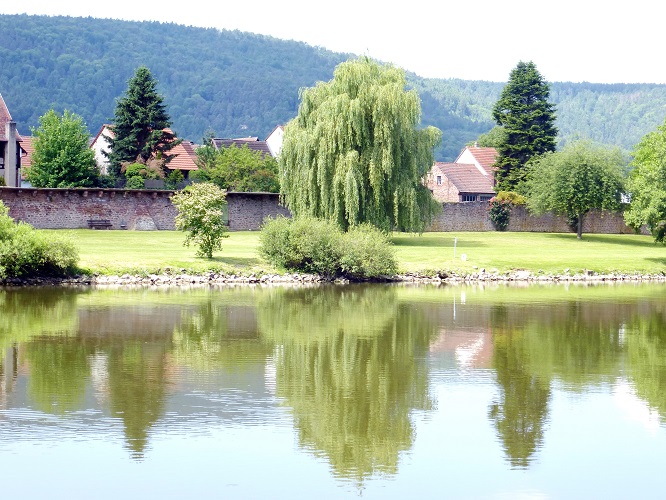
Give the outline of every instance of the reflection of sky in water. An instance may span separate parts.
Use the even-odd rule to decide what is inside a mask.
[[[3,481],[3,491],[27,498],[186,498],[233,498],[311,498],[314,492],[325,491],[325,498],[353,497],[358,493],[355,486],[332,478],[326,460],[299,449],[289,408],[270,396],[236,390],[210,392],[207,388],[170,397],[163,418],[149,430],[149,445],[140,460],[131,459],[125,446],[122,423],[98,410],[77,411],[62,417],[19,408],[0,411],[0,470],[11,474],[12,481]],[[543,444],[529,470],[511,470],[487,415],[488,405],[498,395],[492,369],[456,370],[442,364],[437,355],[429,356],[430,383],[438,408],[412,414],[416,437],[413,447],[402,456],[397,477],[375,477],[364,482],[363,498],[412,498],[442,493],[442,498],[625,498],[638,490],[649,493],[660,484],[666,444],[664,426],[655,425],[654,413],[635,397],[624,380],[613,386],[601,386],[580,395],[555,382]],[[54,494],[53,485],[60,485]]]
[[[360,483],[332,472],[330,450],[314,450],[311,443],[320,443],[329,430],[315,427],[334,424],[333,420],[304,414],[305,400],[296,412],[292,392],[285,392],[284,367],[278,363],[312,362],[316,374],[319,361],[357,351],[326,349],[327,335],[319,335],[311,346],[299,336],[295,359],[288,356],[295,348],[284,331],[279,334],[280,344],[257,347],[256,321],[239,321],[237,311],[220,317],[242,327],[242,333],[223,349],[255,342],[245,362],[236,365],[220,354],[220,346],[210,347],[219,365],[201,363],[208,350],[186,344],[196,337],[182,332],[178,340],[197,356],[175,355],[165,347],[163,359],[154,346],[144,351],[153,369],[164,375],[158,416],[148,421],[146,447],[137,456],[128,447],[124,420],[110,411],[114,349],[98,350],[83,356],[89,368],[79,409],[59,415],[37,410],[29,391],[30,366],[20,354],[18,370],[4,375],[0,397],[0,469],[3,497],[40,498],[354,498],[580,498],[657,498],[662,490],[660,477],[666,464],[666,430],[657,411],[638,396],[632,381],[621,370],[610,374],[586,374],[581,378],[563,376],[563,361],[546,381],[547,405],[535,451],[529,455],[528,467],[512,467],[488,409],[497,402],[506,406],[509,396],[520,399],[524,386],[499,385],[497,367],[497,343],[524,339],[527,330],[503,336],[495,329],[494,318],[469,295],[456,303],[455,314],[451,298],[428,305],[413,300],[408,307],[429,320],[422,323],[433,330],[418,357],[408,360],[428,374],[426,387],[435,408],[406,408],[414,436],[407,450],[400,449],[396,474],[371,474]],[[318,382],[321,389],[346,387],[344,372]],[[362,434],[363,422],[353,422],[355,430],[343,435],[332,433],[331,439],[350,439]],[[521,376],[542,376],[543,362],[533,365],[534,373],[519,363]],[[636,332],[622,328],[618,346],[630,345]],[[300,418],[309,417],[310,435],[304,447]],[[564,309],[551,313],[540,303],[542,318],[579,311]],[[582,309],[581,318],[595,320],[596,309]],[[539,342],[506,351],[519,356]],[[159,336],[139,341],[139,346],[162,342]],[[375,372],[380,377],[390,377],[381,363]],[[373,336],[363,339],[359,346],[374,346]],[[290,366],[292,377],[300,376],[299,366]],[[381,322],[390,324],[391,316],[380,316]],[[215,338],[203,336],[199,347]],[[401,326],[417,324],[412,316]],[[150,314],[142,309],[142,325]],[[373,401],[367,401],[369,414],[373,412]],[[523,305],[518,318],[530,311]],[[399,385],[404,378],[396,377],[393,383]],[[122,340],[132,346],[136,339]],[[170,318],[181,317],[172,310]],[[299,378],[287,380],[293,386]]]

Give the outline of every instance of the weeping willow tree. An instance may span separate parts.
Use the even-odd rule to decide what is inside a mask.
[[[415,90],[407,90],[404,72],[398,68],[378,64],[366,57],[340,64],[335,70],[333,80],[302,91],[298,115],[285,128],[284,142],[280,157],[281,191],[285,203],[295,216],[308,215],[334,220],[344,229],[363,222],[368,222],[384,230],[422,231],[431,220],[437,206],[422,180],[433,164],[433,149],[441,139],[441,132],[434,127],[418,128],[421,116],[420,98]]]

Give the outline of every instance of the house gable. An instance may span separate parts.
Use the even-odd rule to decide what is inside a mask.
[[[0,95],[0,175],[3,179],[5,185],[12,187],[20,187],[20,178],[21,156],[24,152],[21,146],[22,139],[16,128],[16,122],[14,122],[1,94]]]
[[[427,185],[436,200],[442,202],[483,201],[489,199],[494,196],[493,181],[492,177],[482,173],[474,164],[436,162],[429,173],[427,179]]]
[[[284,132],[284,128],[282,125],[278,125],[269,135],[266,139],[266,142],[270,150],[273,157],[277,157],[281,151],[283,142]]]
[[[494,164],[498,154],[495,148],[489,147],[466,146],[453,163],[468,164],[473,164],[482,174],[492,176],[494,175]]]

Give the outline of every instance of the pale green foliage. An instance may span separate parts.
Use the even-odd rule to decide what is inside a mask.
[[[211,182],[228,191],[253,192],[279,192],[279,187],[277,161],[269,155],[264,156],[261,152],[252,150],[245,144],[241,148],[234,145],[216,150],[212,144],[206,144],[197,149],[197,164],[200,168],[192,173],[192,179]]]
[[[526,197],[518,193],[511,191],[499,191],[495,197],[496,200],[505,201],[509,202],[515,206],[522,206],[526,205],[527,201]]]
[[[266,260],[278,268],[316,274],[329,277],[337,275],[338,270],[340,229],[334,222],[310,217],[302,217],[294,219],[279,216],[275,219],[267,219],[262,226],[259,252]]]
[[[201,183],[188,186],[183,190],[174,194],[171,199],[178,211],[175,221],[176,228],[188,233],[183,245],[188,246],[192,243],[198,245],[197,255],[211,259],[214,251],[221,250],[221,239],[228,236],[223,217],[226,206],[226,193],[214,184],[206,183]]]
[[[63,239],[48,237],[34,230],[32,226],[23,222],[15,223],[8,214],[8,209],[0,200],[0,279],[29,277],[34,276],[61,276],[73,273],[78,261],[78,252],[71,242]]]
[[[631,194],[631,204],[624,216],[627,224],[637,229],[646,224],[658,242],[664,242],[664,237],[666,233],[666,121],[654,131],[644,136],[634,150],[632,164],[635,168],[631,173],[628,184],[628,189]]]
[[[547,153],[532,161],[530,173],[530,180],[527,184],[528,192],[528,208],[533,212],[539,214],[549,211],[568,216],[570,221],[577,223],[578,238],[582,237],[583,216],[591,209],[599,209],[614,210],[619,208],[623,184],[623,171],[626,165],[625,159],[619,148],[609,148],[595,145],[588,141],[578,141],[565,146],[561,152]]]
[[[397,273],[397,262],[394,248],[388,234],[367,223],[352,227],[348,232],[343,234],[341,240],[341,249],[340,266],[342,274],[347,277],[356,279],[363,278],[393,275]]]
[[[32,163],[26,174],[28,180],[34,187],[50,187],[54,188],[85,187],[93,186],[98,176],[96,165],[94,158],[94,153],[88,146],[89,135],[81,117],[66,110],[61,117],[53,109],[39,118],[39,128],[31,130],[36,138],[32,158]]]
[[[375,278],[395,274],[397,270],[397,264],[394,248],[387,234],[367,223],[351,228],[347,233],[343,233],[335,222],[306,216],[292,219],[279,216],[275,219],[268,219],[264,222],[260,236],[260,254],[269,262],[279,268],[316,274],[331,278],[340,276],[353,279]]]
[[[298,116],[286,126],[283,146],[280,156],[280,181],[285,203],[296,216],[308,215],[333,220],[343,228],[367,222],[385,230],[392,229],[422,231],[430,221],[437,206],[422,180],[433,163],[433,147],[440,141],[441,132],[433,127],[417,129],[421,116],[420,100],[415,90],[407,91],[404,72],[398,68],[381,65],[367,58],[341,63],[336,69],[332,80],[302,91]]]

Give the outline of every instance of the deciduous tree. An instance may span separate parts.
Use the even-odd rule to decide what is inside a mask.
[[[498,191],[522,191],[521,184],[527,179],[527,164],[530,159],[548,152],[555,151],[557,131],[555,124],[555,116],[554,105],[548,102],[550,87],[538,71],[534,63],[521,61],[511,72],[509,79],[493,109],[493,117],[497,124],[503,128],[505,134],[495,146],[498,152],[496,163],[496,186]]]
[[[579,141],[566,146],[559,152],[547,153],[533,160],[530,170],[530,179],[527,183],[528,201],[528,208],[538,214],[551,210],[558,214],[566,215],[572,223],[576,223],[578,239],[582,238],[582,228],[585,214],[592,209],[614,210],[619,208],[623,186],[623,170],[627,163],[619,148],[608,148],[592,144],[588,141]]]
[[[176,228],[188,233],[184,243],[187,247],[192,243],[198,245],[196,255],[211,259],[214,251],[221,249],[221,239],[227,236],[227,229],[223,219],[225,209],[227,205],[226,200],[226,193],[217,186],[210,183],[196,183],[188,186],[184,189],[174,194],[171,199],[178,211],[175,221]]]
[[[407,90],[404,72],[398,68],[379,64],[365,57],[339,64],[332,80],[302,91],[298,115],[285,128],[284,144],[279,158],[281,190],[286,204],[295,215],[308,215],[335,220],[343,229],[366,221],[382,229],[422,231],[430,221],[437,206],[422,179],[433,163],[433,148],[441,138],[441,132],[433,127],[419,129],[421,111],[419,98],[415,90]]]
[[[266,192],[278,192],[279,188],[277,160],[268,155],[264,156],[260,151],[250,150],[245,143],[241,148],[234,145],[217,150],[211,145],[204,145],[196,150],[198,170],[193,172],[192,178],[200,180],[211,182],[226,190],[232,191],[255,192],[261,191]]]
[[[93,152],[88,146],[89,135],[82,118],[66,110],[62,116],[51,110],[39,118],[39,127],[31,131],[36,138],[32,158],[32,163],[26,174],[27,180],[35,187],[65,188],[74,187],[86,187],[93,186],[99,174],[96,165]]]
[[[110,140],[110,150],[109,157],[111,174],[117,177],[121,174],[121,169],[124,163],[133,162],[147,163],[152,158],[158,161],[163,168],[171,157],[167,153],[178,143],[172,133],[166,130],[171,124],[162,95],[156,91],[157,83],[148,68],[142,66],[137,69],[133,77],[129,80],[126,94],[117,101],[113,126],[114,135]]]
[[[660,127],[644,136],[634,149],[632,165],[636,168],[630,174],[628,185],[628,190],[631,196],[631,203],[629,208],[625,213],[625,220],[627,224],[637,229],[646,224],[657,241],[663,243],[666,235],[666,120]]]

